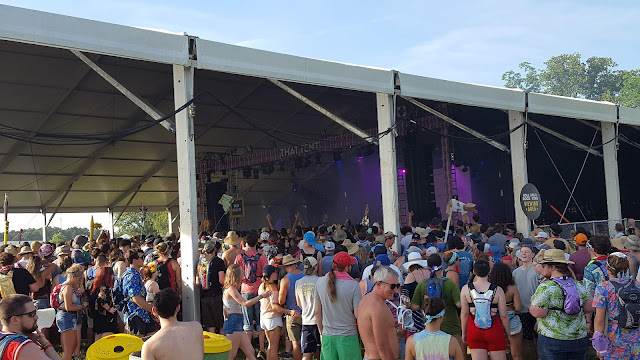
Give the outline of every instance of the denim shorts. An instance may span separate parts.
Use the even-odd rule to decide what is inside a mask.
[[[70,330],[76,330],[78,325],[82,324],[82,316],[80,311],[73,312],[69,312],[58,310],[56,313],[56,325],[61,333]]]
[[[514,312],[516,311],[508,311],[510,326],[510,335],[515,335],[521,332],[522,330],[522,323],[519,316]]]
[[[244,332],[243,324],[244,326],[244,318],[243,314],[239,313],[233,313],[229,314],[223,325],[223,331],[225,335],[229,335],[238,332]]]

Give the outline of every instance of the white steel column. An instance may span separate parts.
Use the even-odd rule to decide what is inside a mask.
[[[180,223],[180,237],[182,256],[182,299],[183,321],[200,321],[199,290],[195,285],[196,264],[198,259],[197,236],[197,208],[195,170],[195,148],[194,125],[190,107],[176,114],[176,137]],[[174,96],[176,109],[182,106],[193,98],[194,76],[194,68],[174,65],[173,69],[174,79]]]
[[[47,223],[46,212],[42,211],[41,212],[43,217],[42,232],[42,239],[43,243],[47,241],[47,234],[46,229]]]
[[[176,233],[179,231],[179,227],[177,225],[176,221],[178,217],[178,211],[179,209],[175,207],[171,207],[167,209],[168,211],[168,217],[169,233]]]
[[[396,162],[395,131],[390,132],[379,140],[379,148],[382,202],[383,216],[383,227],[385,231],[391,231],[399,236],[399,211],[398,190],[397,184],[398,178]],[[383,132],[395,124],[395,111],[393,97],[394,96],[382,93],[377,93],[376,96],[377,103],[378,131]],[[394,251],[399,251],[399,237],[397,237],[393,247]]]
[[[601,122],[602,131],[603,151],[604,169],[606,193],[608,217],[609,223],[609,230],[612,231],[616,223],[622,221],[620,194],[618,169],[617,154],[617,140],[610,141],[616,137],[616,124],[609,122]]]
[[[109,215],[110,223],[111,238],[116,238],[115,233],[115,222],[114,213],[110,208],[108,211]]]
[[[525,143],[525,125],[510,134],[510,149],[513,185],[514,204],[516,224],[516,230],[528,237],[531,229],[529,220],[522,209],[520,202],[520,194],[524,185],[528,183],[528,178]],[[513,111],[508,111],[509,123],[510,131],[524,123],[525,118],[523,112]]]

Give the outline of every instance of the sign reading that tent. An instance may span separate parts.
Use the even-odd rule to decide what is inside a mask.
[[[529,183],[522,188],[520,198],[521,205],[522,209],[525,214],[530,220],[534,220],[538,218],[541,213],[541,197],[539,191],[533,184]]]

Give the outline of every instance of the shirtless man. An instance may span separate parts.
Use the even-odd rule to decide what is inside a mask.
[[[229,231],[224,241],[228,245],[232,247],[224,252],[222,258],[226,266],[228,267],[234,263],[237,255],[244,253],[244,250],[240,246],[242,239],[237,235],[235,231]]]
[[[162,360],[167,359],[198,360],[202,360],[204,353],[204,342],[201,324],[195,321],[189,322],[179,322],[176,317],[179,310],[179,305],[180,301],[177,293],[170,288],[166,288],[157,293],[154,298],[153,314],[158,317],[160,321],[161,329],[152,336],[143,344],[141,356],[143,360]]]
[[[373,276],[374,287],[373,290],[362,298],[359,307],[358,329],[365,348],[364,360],[375,359],[389,360],[398,359],[399,353],[399,342],[397,337],[394,317],[385,302],[385,300],[393,300],[395,294],[399,289],[399,282],[398,275],[394,270],[387,266],[379,266]]]

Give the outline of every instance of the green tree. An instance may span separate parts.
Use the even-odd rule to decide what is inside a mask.
[[[116,219],[120,216],[120,218],[116,224],[116,235],[122,235],[127,234],[131,235],[166,234],[168,231],[168,212],[147,212],[143,223],[143,217],[141,212],[124,212],[121,217],[120,214],[116,214]]]
[[[58,232],[59,233],[55,233],[51,238],[51,242],[56,244],[66,242],[67,240],[65,236],[62,233]]]
[[[511,70],[506,72],[502,75],[502,80],[505,81],[505,86],[509,88],[517,88],[531,92],[541,92],[542,86],[540,78],[539,70],[534,67],[528,62],[523,62],[519,64],[519,68],[524,72],[524,76],[520,73]]]
[[[640,69],[625,72],[623,79],[623,84],[619,98],[620,104],[624,106],[631,107],[640,107]]]

